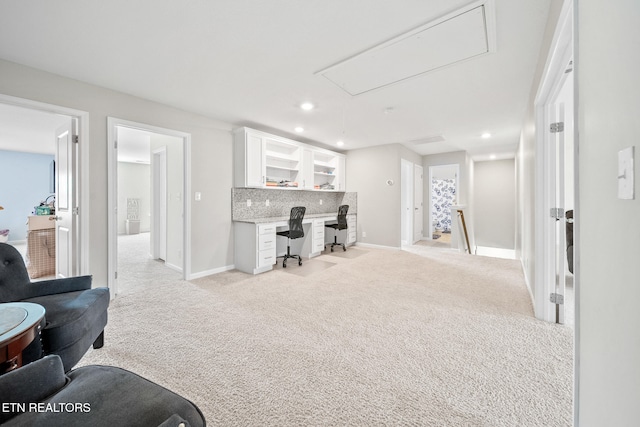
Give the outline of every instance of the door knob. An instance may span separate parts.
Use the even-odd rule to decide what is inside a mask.
[[[51,221],[55,221],[63,219],[61,218],[63,217],[56,216],[52,216],[48,219]]]

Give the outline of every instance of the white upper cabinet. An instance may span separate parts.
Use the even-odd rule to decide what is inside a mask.
[[[279,188],[331,191],[345,191],[345,155],[248,128],[239,128],[234,131],[234,185],[238,187]]]

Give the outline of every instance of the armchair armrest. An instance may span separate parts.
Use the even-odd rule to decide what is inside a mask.
[[[67,278],[46,280],[25,284],[21,290],[23,294],[20,299],[32,298],[41,296],[59,294],[64,293],[91,289],[92,280],[92,276],[80,276]]]
[[[51,355],[0,376],[0,402],[8,402],[28,405],[30,402],[38,402],[43,400],[63,387],[67,381],[64,371],[62,362],[59,356],[55,355]],[[21,413],[18,408],[12,408],[12,410],[7,412],[0,412],[0,424],[5,422]]]

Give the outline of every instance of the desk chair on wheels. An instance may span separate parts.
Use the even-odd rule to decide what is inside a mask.
[[[300,255],[290,255],[290,242],[292,239],[296,239],[304,237],[304,231],[302,223],[306,209],[305,207],[293,207],[290,212],[289,229],[275,233],[280,236],[287,237],[287,253],[281,257],[283,258],[283,268],[286,268],[287,259],[291,258],[298,259],[298,265],[302,265],[302,259]]]
[[[344,252],[346,251],[346,247],[344,243],[337,243],[337,230],[344,230],[348,228],[346,216],[350,205],[342,205],[338,207],[337,223],[325,224],[325,227],[334,229],[334,243],[327,243],[325,246],[331,245],[331,251],[333,252],[335,246],[342,246]]]

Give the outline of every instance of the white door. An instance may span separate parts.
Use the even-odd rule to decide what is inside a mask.
[[[423,170],[422,166],[414,165],[414,206],[413,235],[413,243],[414,243],[422,239],[423,235]]]
[[[401,161],[402,184],[401,195],[401,243],[404,245],[408,245],[412,243],[413,233],[413,210],[413,191],[414,186],[413,177],[413,164],[410,162],[403,159]]]
[[[152,218],[153,225],[151,238],[152,246],[152,255],[154,259],[166,260],[167,256],[167,167],[166,146],[161,149],[154,151],[152,169],[153,169],[152,178],[153,205]]]
[[[55,215],[52,219],[56,220],[55,232],[56,238],[56,277],[61,278],[75,276],[76,266],[76,257],[74,241],[75,219],[74,211],[76,206],[76,183],[74,182],[76,158],[76,145],[74,141],[73,125],[71,117],[68,122],[57,130],[55,134],[56,157],[55,180],[56,198]]]

